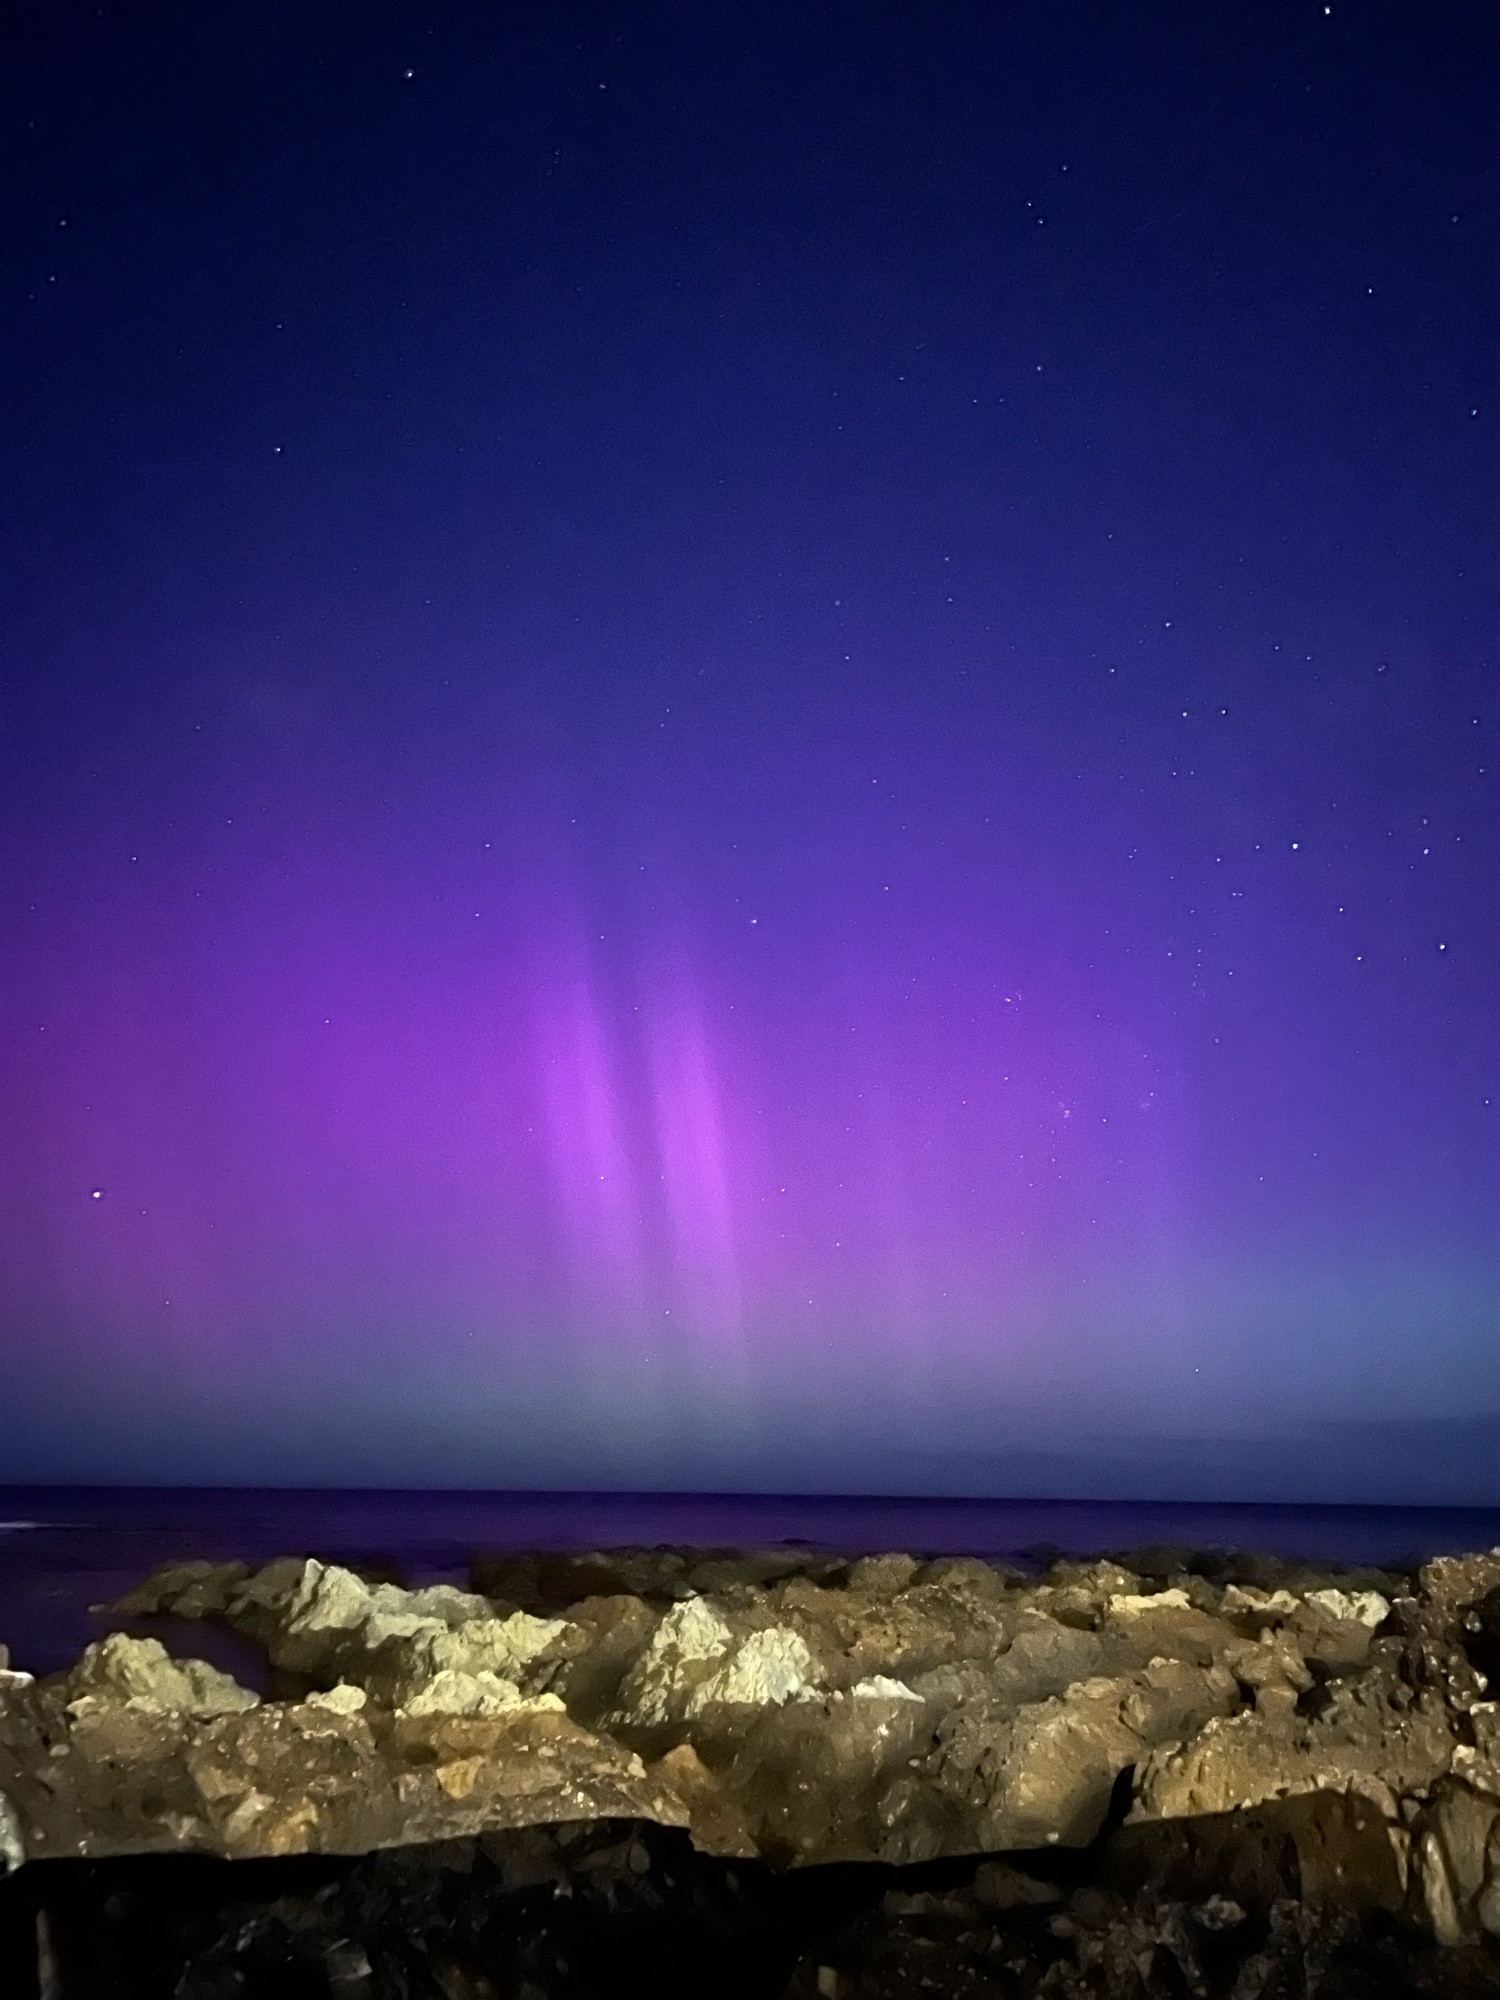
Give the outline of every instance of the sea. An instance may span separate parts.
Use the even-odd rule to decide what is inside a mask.
[[[1500,1509],[682,1493],[124,1488],[70,1488],[0,1487],[0,1637],[14,1667],[42,1676],[70,1664],[86,1644],[123,1622],[107,1605],[162,1563],[200,1558],[261,1563],[286,1554],[310,1554],[416,1583],[466,1583],[470,1558],[486,1551],[674,1546],[722,1550],[796,1544],[846,1554],[904,1551],[918,1556],[977,1555],[1038,1567],[1058,1554],[1088,1557],[1162,1546],[1254,1552],[1331,1565],[1407,1568],[1434,1555],[1500,1546]],[[255,1682],[261,1668],[231,1635],[194,1626],[186,1648]]]

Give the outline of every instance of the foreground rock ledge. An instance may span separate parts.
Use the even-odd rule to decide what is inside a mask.
[[[998,1564],[892,1555],[849,1561],[781,1549],[759,1556],[660,1551],[476,1561],[476,1592],[375,1583],[314,1559],[166,1568],[113,1608],[123,1624],[60,1677],[0,1674],[0,1850],[7,1861],[191,1851],[237,1858],[356,1853],[543,1825],[628,1819],[684,1829],[700,1852],[794,1866],[840,1860],[916,1864],[947,1856],[1089,1846],[1102,1832],[1265,1810],[1335,1794],[1339,1842],[1357,1837],[1362,1893],[1420,1910],[1441,1941],[1500,1932],[1500,1719],[1486,1677],[1500,1668],[1500,1553],[1430,1562],[1417,1573],[1324,1573],[1266,1561],[1159,1551],[1124,1562],[1057,1563],[1039,1580]],[[176,1657],[143,1629],[160,1618],[211,1620],[263,1648],[271,1694],[264,1698],[202,1660]]]

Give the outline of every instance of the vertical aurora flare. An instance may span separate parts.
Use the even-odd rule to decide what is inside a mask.
[[[3,86],[13,150],[0,288],[4,349],[0,764],[0,1470],[16,1477],[1009,1489],[1118,1481],[1184,1497],[1233,1476],[1296,1499],[1320,1465],[1364,1496],[1497,1495],[1487,1446],[1432,1444],[1500,1407],[1500,846],[1491,301],[1496,235],[1482,9],[1269,7],[1244,26],[1165,1],[1158,9],[815,9],[796,18],[548,10],[522,26],[462,4],[441,24],[381,3],[346,30],[287,5],[178,23],[108,14],[35,23]]]

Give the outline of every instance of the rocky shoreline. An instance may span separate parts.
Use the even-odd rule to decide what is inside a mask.
[[[759,1553],[667,1549],[475,1558],[468,1590],[407,1587],[311,1559],[166,1568],[110,1609],[114,1629],[63,1675],[0,1674],[0,1847],[12,1872],[0,1895],[0,1949],[21,1953],[33,1991],[178,1993],[569,1994],[629,1990],[620,1935],[658,1941],[643,1991],[679,1991],[662,1967],[699,1937],[696,1987],[745,1994],[1060,1993],[1500,1992],[1500,1714],[1488,1691],[1500,1668],[1500,1553],[1434,1560],[1415,1571],[1340,1571],[1217,1552],[1156,1550],[1035,1570],[969,1559],[843,1558],[789,1546]],[[174,1971],[166,1984],[134,1987],[86,1967],[144,1900]],[[193,1653],[193,1634],[248,1650],[240,1679]],[[617,1965],[615,1985],[586,1983],[593,1951]]]

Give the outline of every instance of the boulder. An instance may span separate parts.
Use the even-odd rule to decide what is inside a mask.
[[[187,1715],[203,1717],[239,1712],[257,1706],[260,1697],[205,1661],[197,1659],[174,1660],[157,1638],[134,1638],[118,1631],[89,1646],[66,1678],[65,1687],[70,1701],[91,1699],[153,1705]]]
[[[0,1688],[0,1852],[14,1856],[198,1850],[235,1856],[351,1852],[611,1815],[687,1828],[705,1852],[800,1866],[836,1860],[918,1864],[949,1856],[1085,1847],[1100,1838],[1172,1845],[1173,1829],[1285,1825],[1306,1884],[1359,1878],[1443,1937],[1481,1940],[1500,1925],[1500,1708],[1486,1699],[1487,1661],[1500,1666],[1500,1555],[1439,1559],[1413,1579],[1173,1550],[1127,1562],[1055,1563],[1041,1578],[968,1558],[627,1550],[476,1562],[493,1595],[441,1585],[411,1590],[305,1557],[267,1564],[174,1564],[123,1600],[132,1613],[215,1619],[264,1648],[279,1698],[264,1700],[201,1660],[174,1658],[161,1641],[110,1633],[64,1675],[34,1684],[8,1671]]]

